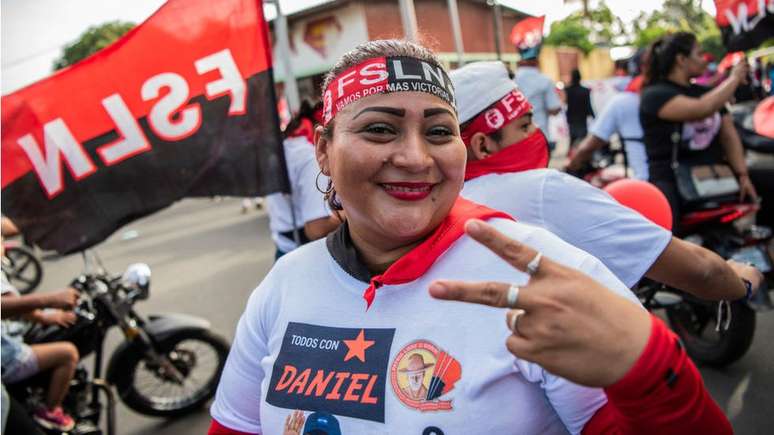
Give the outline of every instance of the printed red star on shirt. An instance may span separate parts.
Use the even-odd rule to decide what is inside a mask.
[[[365,340],[364,334],[364,330],[362,328],[355,340],[343,340],[345,344],[348,348],[348,352],[344,358],[344,362],[356,356],[361,362],[365,362],[365,350],[374,345],[374,340]]]

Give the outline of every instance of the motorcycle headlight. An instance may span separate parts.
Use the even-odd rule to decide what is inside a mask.
[[[132,290],[135,294],[137,299],[143,300],[149,298],[149,292],[151,273],[150,267],[147,264],[141,263],[130,264],[122,277],[122,281],[124,286]]]

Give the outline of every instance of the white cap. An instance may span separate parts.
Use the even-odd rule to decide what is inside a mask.
[[[515,82],[509,78],[507,69],[501,61],[487,61],[471,63],[450,72],[449,76],[453,83],[459,118],[459,123],[462,124],[470,120],[510,92],[517,89]]]

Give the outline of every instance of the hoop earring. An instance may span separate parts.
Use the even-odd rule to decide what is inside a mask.
[[[315,182],[315,186],[318,191],[319,192],[325,195],[329,195],[333,189],[332,183],[330,179],[327,188],[324,190],[319,187],[319,179],[320,175],[324,175],[323,174],[321,169],[316,176]]]

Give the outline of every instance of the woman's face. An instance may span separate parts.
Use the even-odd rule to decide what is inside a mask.
[[[698,43],[694,43],[693,47],[689,55],[684,57],[683,67],[685,70],[689,78],[693,78],[701,76],[704,72],[707,66],[707,62],[703,59],[703,51]]]
[[[456,115],[450,106],[437,97],[421,92],[398,92],[367,97],[350,104],[338,113],[334,120],[335,127],[331,138],[322,137],[319,127],[315,139],[318,161],[324,173],[329,174],[347,216],[351,229],[361,235],[366,234],[388,249],[398,248],[423,238],[437,227],[450,210],[462,187],[466,158],[465,146],[460,138]]]

